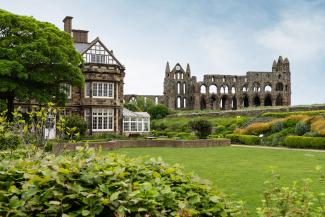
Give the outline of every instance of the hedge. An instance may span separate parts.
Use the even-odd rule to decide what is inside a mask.
[[[325,138],[323,137],[315,137],[297,136],[287,136],[284,142],[287,147],[298,148],[308,148],[321,149],[325,149]]]
[[[230,134],[226,135],[226,138],[231,140],[232,143],[239,143],[247,145],[259,145],[260,143],[260,138],[258,136],[250,135],[245,135],[233,134]]]
[[[196,176],[186,174],[177,166],[170,166],[159,160],[144,161],[140,159],[130,159],[123,155],[111,154],[90,149],[83,149],[71,154],[57,156],[40,154],[36,153],[33,157],[22,157],[23,159],[0,160],[0,216],[118,216],[122,217],[129,216],[225,216],[240,216],[236,203],[230,202],[220,193]]]

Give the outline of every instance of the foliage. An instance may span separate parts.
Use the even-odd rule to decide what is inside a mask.
[[[272,128],[271,126],[271,130],[274,134],[275,133],[282,131],[285,127],[285,126],[284,122],[278,121],[280,122],[277,122],[273,123]]]
[[[241,143],[239,144],[252,145],[259,145],[261,143],[261,139],[257,136],[251,135],[232,134],[228,134],[227,136],[226,134],[226,138],[231,140],[232,143],[236,144]]]
[[[269,122],[259,122],[251,124],[250,125],[243,129],[236,129],[234,133],[238,134],[251,135],[256,135],[263,134],[271,130],[272,127],[274,123],[273,121]]]
[[[18,136],[13,134],[14,133],[9,132],[1,133],[0,131],[0,150],[6,150],[8,149],[13,150],[17,149],[21,142]]]
[[[131,101],[127,103],[126,104],[125,102],[123,106],[127,109],[134,112],[138,112],[141,111],[139,107],[137,105],[135,101]]]
[[[314,110],[310,111],[305,111],[289,112],[267,112],[262,114],[261,116],[264,117],[269,117],[280,118],[284,118],[293,115],[306,115],[310,116],[321,115],[325,114],[325,110]]]
[[[297,123],[295,127],[295,134],[299,136],[301,136],[308,132],[309,131],[309,127],[307,123],[303,121],[301,121]]]
[[[265,183],[270,187],[264,193],[264,197],[262,207],[257,209],[259,217],[275,217],[279,216],[302,217],[320,217],[325,216],[325,194],[321,193],[316,194],[311,190],[310,185],[311,180],[305,179],[299,182],[294,182],[291,186],[287,187],[282,187],[279,183],[280,176],[276,174],[273,174],[272,180]]]
[[[231,143],[236,144],[240,143],[239,136],[241,135],[237,134],[228,134],[224,137],[231,140]]]
[[[58,156],[50,155],[43,157],[42,153],[37,153],[30,158],[22,160],[0,161],[0,216],[111,216],[221,216],[240,216],[238,206],[234,203],[229,201],[220,193],[196,176],[186,174],[177,166],[170,166],[159,160],[152,159],[145,162],[139,158],[131,159],[122,155],[106,154],[90,149],[81,148],[75,153]]]
[[[320,136],[325,136],[325,118],[322,116],[317,116],[315,117],[310,120],[311,124],[311,129],[313,132],[317,132]]]
[[[12,117],[11,113],[14,111],[13,102],[15,98],[21,101],[30,100],[35,100],[40,103],[43,104],[53,100],[58,103],[65,103],[66,95],[62,89],[61,83],[67,83],[74,85],[80,86],[84,83],[84,78],[79,67],[82,62],[82,57],[75,49],[70,35],[60,30],[52,24],[38,21],[32,17],[22,16],[16,15],[0,9],[0,88],[0,99],[6,100],[8,112],[8,120],[12,121]]]
[[[321,137],[314,137],[296,136],[287,136],[285,140],[285,145],[289,147],[296,148],[308,148],[321,149],[325,149],[325,138]]]
[[[160,119],[166,117],[169,113],[169,109],[164,105],[159,104],[157,105],[151,106],[148,110],[148,112],[150,115],[152,119]]]
[[[69,116],[65,117],[66,121],[65,126],[68,128],[72,128],[76,127],[78,132],[81,135],[85,135],[86,132],[88,127],[86,121],[82,117],[75,115],[71,115],[73,116]]]
[[[195,133],[199,139],[207,139],[207,138],[212,132],[212,123],[207,120],[203,119],[197,119],[199,120],[194,120],[189,122],[189,126]]]

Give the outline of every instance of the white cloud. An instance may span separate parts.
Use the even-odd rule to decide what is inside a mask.
[[[307,7],[303,8],[301,4],[299,8],[283,10],[279,22],[257,33],[256,38],[258,44],[268,49],[273,53],[277,54],[281,53],[291,57],[297,61],[302,61],[306,62],[311,61],[318,57],[325,51],[325,45],[324,41],[325,35],[325,15],[322,11],[318,11],[317,8],[309,8]]]

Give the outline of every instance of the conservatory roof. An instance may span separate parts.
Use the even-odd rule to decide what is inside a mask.
[[[125,108],[123,108],[123,117],[139,117],[150,118],[150,115],[146,112],[134,112],[129,110]]]

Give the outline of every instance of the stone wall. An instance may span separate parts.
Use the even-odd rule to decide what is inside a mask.
[[[101,148],[105,150],[109,150],[121,148],[125,148],[146,147],[168,147],[187,148],[210,147],[215,147],[228,146],[231,144],[230,140],[226,139],[219,139],[215,140],[122,140],[118,141],[100,142],[88,143],[90,147],[98,148],[102,147]],[[67,151],[68,150],[76,150],[76,147],[84,145],[84,143],[79,143],[75,144],[71,144],[66,146]],[[58,151],[56,147],[53,147],[53,150],[56,154]]]

